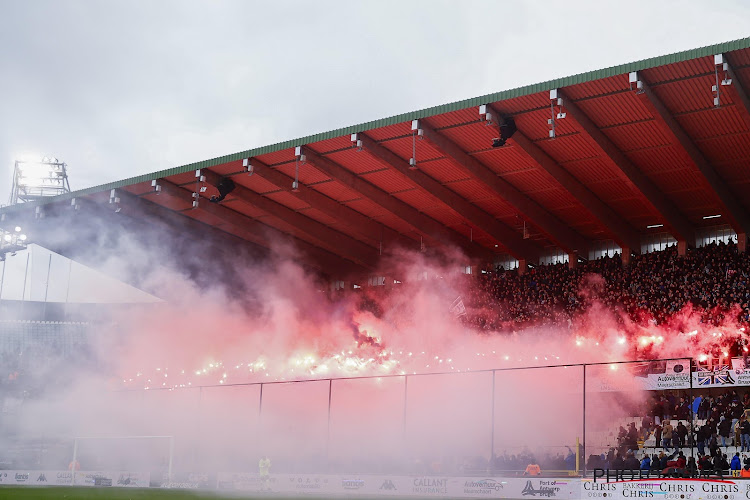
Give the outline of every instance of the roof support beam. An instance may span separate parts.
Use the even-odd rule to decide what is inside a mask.
[[[436,180],[417,169],[411,169],[409,163],[364,134],[357,134],[362,143],[363,148],[384,164],[394,169],[404,177],[408,179],[441,203],[445,204],[465,218],[472,225],[503,244],[514,257],[536,262],[540,254],[540,248],[533,242],[526,240],[515,230],[499,221],[493,216],[477,207]]]
[[[728,58],[728,54],[722,54],[723,62],[726,66],[728,76],[732,81],[731,85],[724,87],[732,94],[733,100],[737,105],[738,110],[749,129],[750,129],[750,97],[747,91],[743,86],[736,74],[731,63]]]
[[[521,192],[508,182],[500,177],[493,171],[465,152],[455,143],[448,138],[436,131],[424,120],[418,120],[418,127],[423,130],[423,136],[439,150],[450,159],[466,174],[488,187],[495,195],[499,199],[509,204],[524,215],[553,241],[567,252],[578,252],[582,255],[588,255],[589,243],[586,239],[534,201]],[[518,235],[514,230],[514,235]]]
[[[368,268],[374,269],[379,259],[379,252],[372,247],[347,235],[335,230],[324,224],[293,210],[282,204],[261,195],[236,183],[235,187],[227,199],[235,198],[265,212],[269,215],[293,226],[295,230],[308,235],[322,247],[332,252]],[[222,176],[204,168],[201,173],[209,184],[216,186],[219,182]]]
[[[384,250],[395,247],[412,248],[418,248],[415,241],[345,205],[319,192],[300,183],[296,191],[292,190],[293,178],[277,170],[273,169],[253,157],[248,160],[254,174],[258,175],[276,186],[340,222],[350,230],[369,240],[383,244]]]
[[[359,193],[410,225],[418,232],[436,241],[456,246],[464,251],[469,257],[490,262],[494,261],[494,253],[478,244],[468,240],[458,232],[454,231],[376,186],[372,184],[345,168],[303,146],[302,151],[306,157],[306,161],[332,178],[344,184],[349,188]]]
[[[672,136],[673,140],[685,150],[705,180],[712,189],[717,202],[723,209],[730,224],[737,233],[750,233],[750,217],[723,180],[663,103],[654,93],[647,82],[643,81],[637,72],[631,72],[630,77],[631,82],[635,83],[637,88],[636,92],[642,101],[665,130]]]
[[[239,236],[246,240],[273,250],[277,250],[276,243],[289,244],[297,247],[306,255],[310,257],[312,263],[322,271],[336,277],[347,275],[367,276],[367,270],[363,267],[326,250],[302,240],[293,237],[277,229],[262,223],[222,205],[211,203],[205,198],[198,209],[210,214],[221,220],[236,229]],[[159,183],[162,187],[162,193],[187,201],[192,203],[192,192],[182,188],[164,179],[159,179]]]
[[[595,217],[612,232],[613,238],[621,248],[628,248],[636,253],[640,253],[640,235],[628,223],[577,179],[534,143],[518,129],[511,137],[511,141],[521,149],[535,162],[573,196]],[[489,107],[493,115],[492,119],[498,121],[498,125],[502,124],[503,115],[493,107]]]
[[[565,110],[569,116],[575,120],[592,140],[601,155],[609,158],[620,171],[624,180],[634,189],[642,194],[645,199],[655,210],[661,214],[675,239],[683,241],[694,242],[694,229],[691,223],[648,177],[623,153],[616,146],[572,100],[566,97],[559,88],[557,96],[563,99]]]

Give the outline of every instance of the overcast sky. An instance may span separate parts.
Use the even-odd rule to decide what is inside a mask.
[[[8,203],[14,158],[29,154],[56,156],[68,162],[71,188],[78,189],[382,117],[568,75],[750,35],[750,2],[660,1],[459,1],[227,1],[50,1],[0,0],[0,203]]]

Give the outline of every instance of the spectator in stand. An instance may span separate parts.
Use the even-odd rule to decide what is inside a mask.
[[[662,470],[661,465],[661,456],[664,456],[663,452],[660,452],[660,455],[654,454],[653,455],[651,461],[651,471],[657,473]]]
[[[710,409],[711,402],[709,398],[703,398],[700,402],[698,409],[697,415],[699,420],[703,420],[707,419]]]
[[[750,422],[743,416],[740,422],[741,446],[741,452],[750,452]]]
[[[699,415],[699,412],[700,406],[703,401],[703,397],[700,394],[695,397],[691,406],[691,411],[694,416]]]
[[[734,471],[739,471],[742,467],[742,465],[740,455],[738,451],[732,458],[730,465],[731,470]]]
[[[674,411],[676,416],[678,420],[688,420],[690,417],[690,407],[684,397],[681,397],[678,403],[675,407]]]
[[[625,469],[635,471],[640,469],[640,463],[633,453],[630,449],[627,453],[626,458],[624,462]]]
[[[688,430],[682,421],[679,421],[676,428],[673,433],[673,439],[675,439],[677,448],[681,448],[687,446],[688,444],[687,442]]]
[[[726,448],[728,445],[728,440],[730,439],[731,429],[731,422],[730,418],[721,415],[718,428],[719,434],[721,438],[721,446]]]
[[[656,448],[662,444],[662,435],[663,429],[661,425],[657,423],[654,428],[655,444]]]
[[[672,425],[671,425],[669,420],[665,419],[662,434],[663,448],[668,451],[672,445],[673,429]]]
[[[699,469],[694,456],[690,456],[688,460],[686,466],[686,470],[689,476],[689,477],[694,478],[698,476]]]
[[[714,457],[714,461],[713,466],[715,473],[721,476],[726,473],[730,470],[730,466],[726,455],[720,452]]]
[[[650,471],[651,467],[651,459],[648,454],[644,454],[644,456],[641,461],[640,464],[640,470],[643,471]]]
[[[699,470],[703,472],[704,475],[708,474],[713,471],[713,464],[710,457],[707,455],[701,454],[698,460],[698,464]]]
[[[719,448],[718,439],[716,432],[713,432],[710,436],[708,444],[710,456],[715,458],[719,452]]]
[[[696,437],[698,452],[701,455],[705,455],[705,445],[708,438],[706,434],[708,430],[705,425],[699,427],[696,432]]]

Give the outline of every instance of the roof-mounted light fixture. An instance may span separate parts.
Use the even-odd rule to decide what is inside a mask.
[[[112,189],[110,193],[109,204],[115,205],[115,213],[119,213],[121,211],[120,200],[121,202],[120,197],[117,196],[117,194],[116,189]],[[153,184],[156,181],[152,181],[152,186]]]
[[[292,184],[292,192],[299,192],[299,166],[306,163],[306,156],[303,152],[302,146],[296,146],[295,149],[295,178]]]
[[[45,215],[43,210],[41,206],[37,206],[35,210],[35,219],[43,219]]]
[[[72,198],[71,201],[71,209],[75,211],[78,211],[80,208],[80,204],[78,203],[76,198]]]
[[[660,228],[664,226],[664,224],[653,224],[651,225],[647,225],[646,228],[649,229]]]
[[[248,174],[248,176],[252,176],[254,172],[254,168],[250,158],[247,158],[243,159],[243,168],[244,172]]]
[[[157,195],[161,193],[162,187],[158,182],[157,180],[152,180],[151,186],[153,187]]]
[[[704,219],[704,220],[718,218],[722,217],[721,216],[721,214],[716,214],[714,215],[710,215],[701,217]]]
[[[412,156],[409,162],[409,168],[413,170],[418,168],[417,165],[416,148],[416,144],[417,138],[423,139],[424,134],[424,130],[420,128],[419,124],[419,120],[413,120],[411,125],[413,142],[412,146]]]
[[[713,97],[714,95],[713,102],[715,107],[718,108],[721,106],[721,87],[731,85],[732,80],[729,76],[729,67],[727,62],[725,62],[723,54],[714,54],[715,76],[715,83],[712,87]]]
[[[192,208],[195,209],[199,207],[200,194],[206,192],[207,188],[205,185],[206,177],[202,173],[200,169],[195,170],[196,184],[196,188],[192,195],[193,200],[192,203]]]
[[[358,133],[354,133],[352,134],[351,135],[351,141],[356,147],[357,152],[361,152],[363,149],[363,141],[359,138],[359,134]]]
[[[637,94],[641,94],[645,92],[643,83],[640,79],[637,71],[629,72],[629,84],[631,90],[635,90]]]
[[[564,110],[564,102],[563,98],[558,96],[558,89],[552,89],[550,92],[550,102],[551,118],[547,120],[550,128],[549,133],[549,138],[554,139],[556,136],[556,120],[562,119],[566,118],[566,113]]]

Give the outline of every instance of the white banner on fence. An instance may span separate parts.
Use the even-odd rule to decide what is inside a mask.
[[[668,500],[747,500],[750,496],[750,481],[682,479],[655,478],[630,481],[605,482],[600,479],[595,482],[589,479],[579,480],[580,486],[581,499],[599,498],[604,499],[660,498]]]
[[[375,495],[409,497],[519,499],[605,499],[662,498],[666,500],[750,500],[750,481],[736,480],[677,479],[657,478],[606,482],[605,478],[590,479],[570,478],[510,478],[376,475],[328,475],[272,474],[270,480],[271,492],[297,495],[307,493],[322,496],[352,497],[359,495],[371,496]],[[50,471],[8,470],[0,472],[0,492],[3,485],[43,486],[48,485],[72,485],[73,473],[66,471]],[[75,485],[115,487],[148,487],[148,474],[132,472],[82,471],[75,474]],[[216,486],[220,489],[253,492],[259,492],[261,486],[258,473],[218,473]],[[200,482],[196,477],[190,484]]]
[[[577,498],[580,491],[577,479],[533,478],[511,478],[423,476],[371,475],[304,475],[272,474],[269,483],[271,491],[278,493],[297,493],[302,492],[341,495],[370,495],[436,497],[493,498],[503,499],[533,497],[552,497],[564,499]],[[225,489],[258,492],[261,488],[259,475],[246,473],[219,473],[217,479],[218,489]]]
[[[76,471],[75,476],[75,486],[103,486],[148,488],[150,481],[150,474],[146,472],[116,471]],[[0,484],[25,485],[48,486],[64,486],[73,484],[73,473],[69,471],[10,470],[0,470]]]

